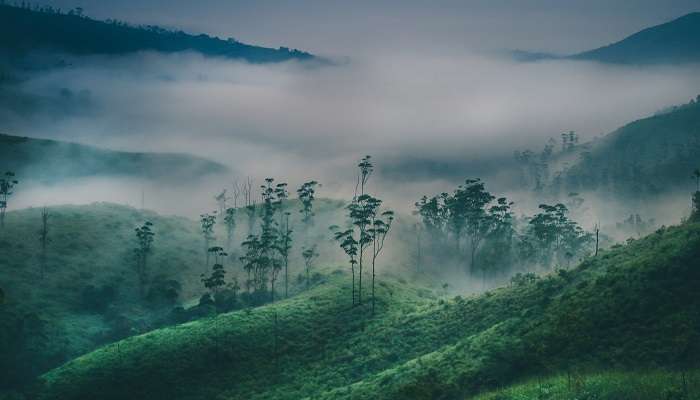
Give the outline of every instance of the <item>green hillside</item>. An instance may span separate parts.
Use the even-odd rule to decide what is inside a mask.
[[[0,169],[14,171],[21,180],[29,179],[47,182],[55,182],[67,178],[79,178],[97,176],[117,176],[138,178],[175,180],[192,179],[212,174],[224,173],[228,171],[227,167],[219,163],[185,154],[164,153],[128,152],[109,150],[73,143],[0,134]]]
[[[259,63],[292,60],[311,60],[315,57],[308,53],[283,47],[276,49],[255,46],[242,43],[232,39],[224,40],[203,34],[193,35],[178,31],[171,31],[155,26],[137,27],[118,21],[97,21],[82,15],[82,9],[76,9],[66,13],[50,7],[13,6],[0,4],[0,53],[12,57],[21,57],[36,51],[49,51],[77,55],[117,55],[149,50],[163,52],[193,51],[208,56],[216,56],[243,60]]]
[[[0,368],[11,372],[0,375],[0,388],[17,385],[34,375],[93,349],[102,343],[109,342],[149,329],[167,309],[156,302],[152,304],[138,301],[137,278],[134,271],[135,228],[149,219],[153,223],[158,235],[151,261],[152,277],[159,282],[177,281],[181,286],[180,297],[187,299],[201,294],[198,278],[203,262],[202,244],[197,224],[185,218],[160,216],[150,212],[109,204],[95,204],[87,206],[50,207],[49,232],[45,268],[41,267],[38,233],[41,225],[41,208],[8,212],[4,228],[0,232],[0,287],[4,293],[4,304],[0,305]]]
[[[535,380],[478,396],[473,400],[513,400],[536,399],[566,400],[585,399],[610,400],[645,400],[674,399],[693,400],[700,399],[700,371],[696,370],[687,374],[684,379],[682,374],[666,371],[610,372],[575,375],[571,376],[563,375],[550,378]]]
[[[0,236],[0,370],[9,371],[0,375],[0,395],[5,388],[18,388],[45,371],[73,358],[93,350],[99,346],[159,327],[198,318],[213,312],[211,308],[198,306],[198,299],[206,292],[199,275],[204,271],[205,257],[200,222],[182,217],[159,215],[153,212],[107,203],[96,203],[91,205],[49,206],[48,242],[43,267],[39,237],[42,209],[36,208],[8,211]],[[149,275],[145,299],[140,295],[134,250],[137,245],[135,229],[146,222],[150,220],[155,237],[148,264]],[[238,261],[239,251],[238,243],[248,234],[248,216],[242,210],[238,214],[230,260],[225,263],[228,282],[236,275],[242,280],[243,269]],[[302,264],[300,254],[303,241],[293,242],[290,293],[294,294],[305,287],[298,279]],[[339,202],[319,198],[314,207],[319,218],[331,219],[342,206]],[[319,246],[318,266],[333,258],[335,247]],[[218,245],[226,245],[226,231],[220,219],[214,230]],[[319,223],[318,227],[306,231],[309,240],[316,240],[328,227]],[[292,223],[299,224],[298,202],[291,201],[285,205],[293,212]],[[245,307],[245,300],[239,299],[238,304],[227,304],[227,308]],[[315,268],[311,273],[314,283],[321,278]]]
[[[338,272],[329,282],[293,298],[252,310],[234,312],[133,337],[78,358],[42,376],[35,392],[37,399],[211,399],[295,399],[306,398],[349,399],[457,399],[538,375],[614,369],[666,368],[681,371],[696,367],[700,354],[700,296],[696,296],[700,281],[700,223],[687,223],[681,226],[663,229],[643,239],[605,251],[570,270],[562,270],[540,278],[529,275],[516,277],[511,285],[475,297],[441,300],[414,286],[394,280],[379,285],[377,314],[372,316],[367,306],[351,308],[349,275]]]
[[[700,97],[685,105],[675,107],[663,113],[629,123],[601,139],[593,142],[581,151],[579,158],[572,166],[564,170],[559,184],[566,185],[568,189],[573,191],[585,189],[617,194],[652,195],[659,194],[676,189],[691,190],[690,172],[697,168],[700,157]]]

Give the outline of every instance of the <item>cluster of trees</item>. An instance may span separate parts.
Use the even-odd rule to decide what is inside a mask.
[[[253,192],[253,179],[247,178],[243,183],[233,182],[232,196],[228,196],[228,190],[223,190],[214,197],[219,210],[200,215],[201,232],[204,240],[205,256],[205,269],[200,278],[207,292],[199,303],[213,304],[219,309],[229,309],[243,303],[254,305],[277,300],[280,280],[284,286],[284,297],[288,297],[290,280],[289,269],[294,240],[293,229],[288,200],[290,196],[287,182],[276,183],[274,178],[267,178],[260,188],[260,203],[256,201]],[[315,181],[304,182],[296,191],[300,205],[301,222],[306,229],[314,224],[314,205],[316,190],[321,185]],[[314,262],[319,255],[317,244],[313,243],[303,247],[300,252],[305,264],[306,286],[310,286],[310,275]],[[240,210],[247,221],[247,234],[238,247],[234,245]],[[236,273],[227,281],[226,262],[240,265],[245,278],[240,282]],[[218,223],[222,224],[226,231],[225,247],[219,246],[215,232]],[[229,206],[232,199],[233,205]]]
[[[344,252],[348,256],[352,275],[352,305],[362,305],[364,267],[366,262],[365,253],[371,258],[371,295],[372,313],[375,313],[376,303],[375,289],[376,277],[376,263],[384,247],[385,241],[390,230],[394,219],[394,212],[390,210],[381,210],[382,201],[366,192],[368,182],[374,170],[374,166],[371,161],[371,155],[363,158],[358,165],[358,171],[354,197],[346,208],[348,221],[344,230],[335,225],[330,228],[334,233],[334,237]]]
[[[526,188],[555,198],[572,191],[598,191],[603,195],[628,195],[630,200],[667,193],[669,188],[681,188],[687,184],[686,171],[695,167],[700,151],[700,139],[697,128],[697,122],[700,118],[700,96],[686,104],[672,108],[652,117],[633,122],[619,129],[602,140],[596,140],[581,144],[575,132],[562,132],[560,147],[555,139],[549,139],[540,153],[527,150],[513,152],[520,174],[520,180]],[[664,135],[658,135],[658,131],[664,131]]]
[[[420,218],[422,224],[416,232],[428,232],[429,247],[420,253],[432,253],[433,258],[443,258],[444,254],[456,259],[470,276],[480,275],[485,278],[490,275],[509,272],[517,262],[522,268],[534,265],[539,265],[548,268],[566,263],[589,252],[594,238],[569,217],[569,210],[566,205],[559,203],[554,205],[540,204],[538,213],[531,217],[516,218],[513,209],[513,203],[504,197],[497,198],[486,190],[484,182],[479,179],[467,179],[464,184],[459,186],[451,193],[444,193],[431,197],[425,196],[415,203],[416,213]]]

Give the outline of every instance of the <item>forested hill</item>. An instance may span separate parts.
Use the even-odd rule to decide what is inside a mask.
[[[686,15],[669,22],[648,28],[634,34],[622,40],[603,47],[573,55],[568,58],[590,60],[609,63],[632,64],[656,64],[663,63],[674,64],[700,62],[700,11]]]
[[[52,8],[32,8],[0,5],[0,51],[10,56],[20,56],[36,50],[48,50],[77,55],[88,55],[95,54],[116,55],[148,50],[163,52],[195,51],[207,56],[217,56],[244,60],[256,63],[279,62],[289,60],[312,60],[314,56],[308,53],[284,47],[277,49],[261,47],[245,44],[232,39],[225,40],[203,34],[193,35],[178,31],[166,30],[156,26],[135,27],[119,21],[99,21],[84,16],[80,10],[62,13]]]
[[[80,144],[43,139],[38,139],[0,134],[0,171],[13,171],[25,179],[53,182],[66,178],[76,178],[98,176],[118,176],[157,179],[179,179],[200,177],[206,175],[226,172],[229,168],[216,162],[184,154],[113,151]]]
[[[692,189],[691,172],[699,166],[700,154],[700,97],[683,106],[675,107],[668,111],[629,123],[590,145],[590,149],[582,151],[577,162],[564,171],[562,184],[566,184],[570,190],[589,189],[598,189],[608,192],[641,195],[652,195],[678,188]]]
[[[75,359],[42,376],[32,398],[41,399],[261,399],[386,399],[458,399],[540,374],[612,368],[632,369],[665,367],[685,371],[700,367],[700,319],[697,289],[700,278],[700,224],[691,221],[681,226],[659,230],[649,236],[602,252],[572,269],[563,269],[541,277],[530,274],[516,276],[511,285],[470,298],[436,299],[431,292],[401,281],[382,278],[377,288],[377,311],[373,314],[369,306],[350,307],[350,275],[336,272],[325,282],[284,301],[207,318],[129,338]],[[567,397],[607,399],[654,399],[663,398],[696,399],[695,397],[644,396],[640,397]]]

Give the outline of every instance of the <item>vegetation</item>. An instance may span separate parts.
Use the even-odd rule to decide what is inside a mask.
[[[580,144],[565,133],[562,137],[562,150],[555,153],[553,139],[546,143],[542,151],[538,153],[528,150],[516,151],[514,156],[518,166],[521,180],[527,188],[537,193],[554,197],[565,197],[568,193],[595,192],[606,198],[617,198],[648,199],[679,189],[688,190],[688,172],[696,168],[697,159],[700,154],[700,96],[687,104],[671,108],[653,116],[632,122],[601,138],[590,142]]]
[[[377,311],[374,317],[365,312],[369,305],[351,307],[349,277],[343,273],[332,273],[324,284],[286,300],[248,311],[238,311],[137,336],[80,357],[42,376],[37,398],[77,399],[98,394],[104,398],[245,398],[424,399],[464,397],[521,380],[562,371],[574,381],[588,371],[597,371],[612,366],[629,370],[664,367],[677,383],[685,377],[689,388],[695,387],[693,368],[698,368],[700,332],[699,298],[695,295],[700,275],[700,225],[689,222],[681,226],[662,229],[645,238],[605,251],[569,270],[559,270],[541,277],[534,275],[516,277],[511,285],[471,298],[437,299],[429,291],[398,281],[380,283],[377,294]]]
[[[0,228],[4,228],[5,215],[8,207],[8,202],[10,197],[13,193],[14,187],[18,184],[18,180],[15,177],[15,172],[7,171],[0,179]]]
[[[689,374],[688,380],[684,382],[677,374],[671,371],[612,372],[581,374],[570,376],[562,375],[543,380],[541,379],[488,393],[474,398],[474,400],[496,400],[545,399],[558,400],[582,399],[617,400],[643,400],[676,399],[693,400],[700,399],[700,372],[696,370]]]

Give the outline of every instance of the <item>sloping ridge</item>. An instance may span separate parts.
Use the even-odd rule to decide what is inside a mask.
[[[569,57],[573,59],[591,60],[609,63],[634,64],[681,63],[700,62],[700,12],[695,12],[683,16],[672,21],[645,29],[622,40],[603,47],[577,54]]]
[[[607,193],[643,195],[654,195],[681,188],[685,190],[690,189],[690,173],[698,166],[697,162],[700,155],[700,97],[687,104],[675,107],[670,111],[629,123],[591,144],[590,151],[576,163],[566,170],[567,180],[578,185],[570,190],[601,190]]]
[[[394,283],[380,285],[378,312],[373,318],[367,307],[349,308],[349,276],[341,274],[328,283],[296,297],[262,308],[228,314],[134,337],[80,357],[42,376],[35,393],[38,399],[203,399],[214,398],[239,399],[449,399],[471,394],[535,374],[579,366],[588,368],[696,365],[700,359],[700,285],[700,223],[687,223],[681,226],[668,228],[586,260],[572,270],[563,270],[540,278],[518,279],[514,284],[476,297],[437,301],[411,285]]]
[[[227,172],[229,168],[216,162],[187,154],[115,151],[74,143],[45,139],[40,139],[0,134],[0,169],[13,171],[22,179],[29,179],[47,182],[54,182],[66,178],[77,178],[99,176],[119,176],[152,179],[170,179],[177,180]]]
[[[22,54],[37,50],[49,50],[78,55],[100,54],[115,55],[147,50],[164,52],[195,51],[207,56],[217,56],[241,59],[256,63],[275,62],[290,60],[312,60],[314,56],[305,52],[284,47],[277,49],[261,47],[245,44],[232,39],[224,40],[206,35],[192,35],[179,31],[170,31],[155,26],[143,27],[134,27],[118,21],[103,22],[74,13],[65,14],[51,8],[44,8],[39,10],[0,4],[0,50],[12,54]]]

